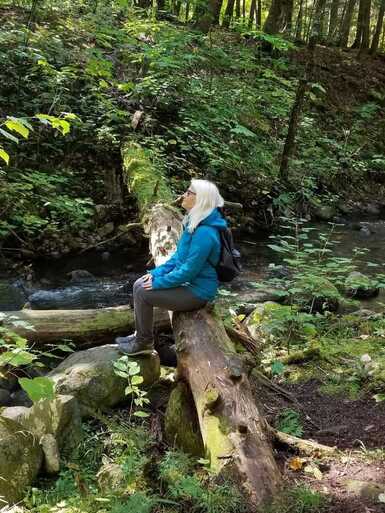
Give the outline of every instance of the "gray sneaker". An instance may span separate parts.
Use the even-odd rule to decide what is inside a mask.
[[[131,355],[133,356],[143,354],[151,354],[154,350],[154,346],[152,341],[145,342],[141,341],[137,341],[135,335],[132,335],[128,337],[118,337],[116,340],[118,347],[119,351],[125,354]]]
[[[116,337],[115,339],[115,343],[119,345],[121,344],[128,343],[132,340],[135,339],[136,335],[135,333],[127,336]]]

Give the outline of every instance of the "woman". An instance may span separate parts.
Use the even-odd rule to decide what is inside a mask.
[[[224,201],[217,188],[214,184],[208,181],[193,179],[189,188],[183,195],[182,207],[188,212],[183,221],[184,229],[175,252],[168,261],[148,273],[136,281],[133,289],[136,333],[125,337],[118,337],[116,340],[122,352],[133,355],[151,352],[153,348],[153,306],[172,311],[191,311],[199,309],[215,297],[218,286],[218,280],[215,268],[219,260],[221,247],[219,231],[225,229],[227,224],[217,207],[223,207]]]

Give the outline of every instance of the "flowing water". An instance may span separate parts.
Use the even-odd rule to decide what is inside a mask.
[[[34,263],[34,288],[53,289],[70,286],[70,273],[75,270],[84,269],[103,282],[111,282],[115,280],[120,283],[126,279],[131,282],[135,274],[139,275],[145,273],[148,256],[146,244],[126,251],[121,250],[109,253],[95,251],[73,257],[67,256],[57,260],[41,260]],[[333,253],[338,256],[353,257],[354,248],[367,249],[367,253],[359,258],[357,262],[358,269],[365,274],[385,273],[385,221],[380,220],[331,226],[330,224],[311,224],[315,229],[312,236],[316,237],[319,232],[330,234],[332,240],[339,241],[334,247]],[[268,233],[262,231],[254,236],[240,235],[235,242],[241,250],[244,269],[250,272],[255,281],[266,276],[268,266],[270,262],[279,263],[279,255],[268,247],[270,241]],[[0,279],[0,311],[15,310],[22,308],[32,291],[27,289],[31,286],[17,276]],[[383,289],[378,298],[362,301],[361,307],[379,311],[383,309],[381,303],[385,301],[385,292]],[[367,266],[368,261],[377,264],[377,268]]]

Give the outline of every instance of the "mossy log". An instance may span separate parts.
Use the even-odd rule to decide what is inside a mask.
[[[106,343],[119,334],[126,333],[128,328],[132,328],[134,324],[133,309],[129,306],[121,306],[100,309],[78,310],[23,310],[11,312],[4,312],[1,317],[3,325],[31,342],[38,343],[54,342],[63,339],[69,339],[78,344],[89,342],[95,343],[100,342]],[[169,319],[166,313],[160,310],[156,310],[155,315],[156,322],[159,327],[169,325]]]
[[[0,319],[4,318],[3,325],[34,343],[54,342],[64,338],[70,339],[79,346],[86,342],[99,343],[108,343],[117,335],[121,334],[134,327],[133,309],[127,305],[121,306],[94,309],[46,310],[35,310],[27,309],[12,311],[0,312]],[[165,257],[160,250],[159,240],[166,246],[172,243],[165,238],[171,234],[167,231],[161,236],[164,226],[159,228],[157,236],[153,236],[152,243],[154,250],[158,252],[157,262]],[[154,319],[156,329],[167,328],[170,324],[170,319],[167,312],[155,308]],[[238,292],[236,300],[240,302],[254,301],[249,290]],[[225,296],[217,299],[216,303],[225,314],[228,310],[229,298]],[[19,324],[20,320],[35,328],[31,330]]]
[[[258,409],[251,391],[246,370],[232,343],[227,335],[223,324],[205,309],[199,311],[174,315],[172,321],[177,346],[179,374],[189,384],[195,404],[205,451],[214,472],[231,477],[246,494],[250,503],[256,506],[273,494],[280,484],[280,474],[273,456],[268,429],[266,424]],[[167,205],[170,195],[167,184],[163,176],[153,168],[152,164],[145,152],[137,146],[126,144],[122,149],[125,175],[130,191],[137,198],[145,229],[150,234],[150,251],[157,266],[167,259],[175,247],[181,228],[181,216],[177,210]],[[144,194],[140,184],[146,185],[146,194]]]

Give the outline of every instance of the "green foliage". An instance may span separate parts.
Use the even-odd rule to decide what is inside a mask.
[[[55,394],[53,382],[47,377],[37,377],[32,379],[24,378],[19,378],[19,382],[21,386],[27,393],[30,398],[33,402],[37,402],[41,399],[54,399]]]
[[[45,367],[41,360],[45,357],[54,358],[53,352],[39,350],[29,346],[27,340],[11,330],[9,327],[1,326],[1,321],[7,317],[8,324],[15,328],[22,328],[26,330],[33,330],[33,326],[24,321],[19,320],[13,316],[7,316],[1,313],[0,316],[0,377],[7,377],[8,374],[16,373],[16,369],[28,375],[29,368]],[[26,392],[32,401],[35,402],[41,399],[54,399],[54,388],[52,380],[47,377],[37,377],[33,378],[19,377],[18,381],[21,386]],[[73,349],[63,343],[59,349],[66,352]],[[53,346],[53,350],[57,349],[57,346]]]
[[[327,497],[319,492],[311,489],[307,486],[303,485],[287,489],[274,499],[272,505],[264,509],[263,508],[263,513],[320,513],[327,510]]]
[[[282,411],[279,416],[277,424],[277,429],[283,432],[297,437],[301,437],[303,433],[303,427],[300,418],[300,414],[294,410],[287,408]]]
[[[168,487],[168,494],[173,500],[182,501],[187,501],[191,504],[193,509],[207,513],[227,513],[244,511],[244,507],[240,495],[230,484],[214,485],[207,480],[207,476],[189,475],[193,467],[193,461],[186,455],[182,453],[173,451],[168,451],[159,465],[159,473],[161,478]]]
[[[147,396],[147,391],[141,390],[139,386],[143,383],[144,379],[140,374],[140,367],[138,363],[127,356],[123,356],[114,362],[114,370],[115,374],[127,380],[128,384],[125,390],[125,394],[131,396],[130,417],[131,418],[132,409],[134,405],[138,407],[142,407],[150,403],[150,401]],[[136,410],[133,414],[134,416],[143,418],[149,415],[148,413],[142,410]]]

